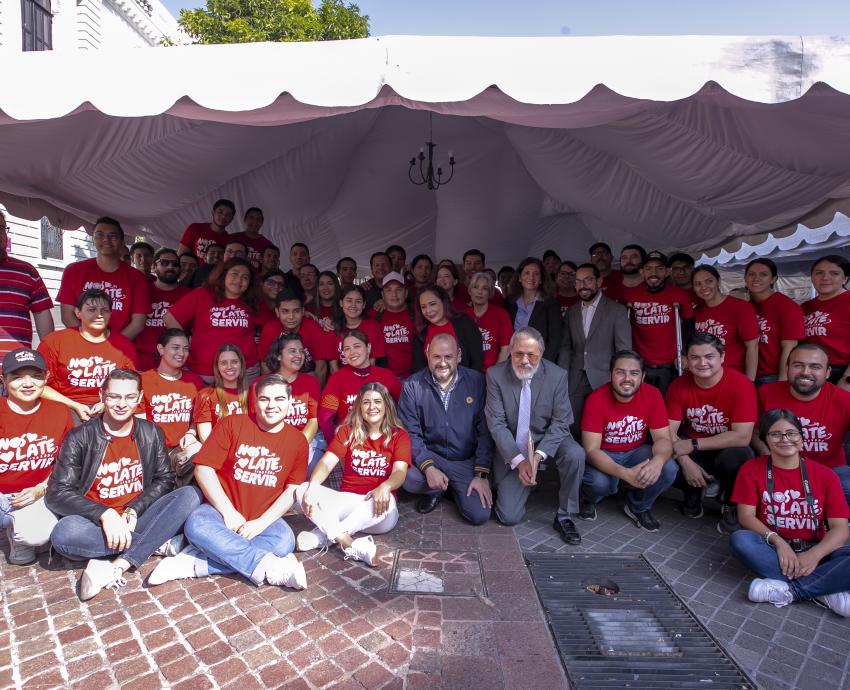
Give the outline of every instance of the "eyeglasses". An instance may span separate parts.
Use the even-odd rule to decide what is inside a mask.
[[[93,239],[99,240],[116,241],[120,241],[123,237],[117,233],[105,233],[101,231],[97,231],[92,234]]]
[[[115,394],[108,393],[104,395],[105,400],[111,403],[116,404],[122,402],[122,401],[130,404],[134,404],[138,402],[139,398],[139,393],[122,396]]]
[[[164,267],[180,267],[180,260],[168,260],[160,259],[156,262]]]
[[[274,286],[278,288],[278,289],[282,289],[285,287],[285,283],[282,281],[270,279],[263,282],[267,283],[266,284]]]
[[[780,442],[783,438],[793,443],[801,440],[802,434],[796,430],[789,430],[785,432],[773,431],[767,433],[767,437],[774,442]]]

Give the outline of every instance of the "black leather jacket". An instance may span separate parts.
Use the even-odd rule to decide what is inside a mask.
[[[102,414],[97,416],[70,431],[64,439],[48,484],[45,500],[47,507],[60,516],[79,515],[99,524],[100,517],[109,507],[89,499],[85,495],[92,486],[106,451],[109,438],[102,424]],[[162,430],[150,421],[136,418],[134,422],[133,438],[139,451],[142,465],[143,492],[128,505],[140,516],[155,501],[175,488],[175,477],[167,454]]]

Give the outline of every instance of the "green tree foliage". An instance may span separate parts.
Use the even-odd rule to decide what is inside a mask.
[[[181,27],[196,43],[209,44],[257,42],[310,41],[360,38],[369,37],[369,16],[361,14],[358,5],[346,4],[341,0],[323,0],[317,9],[310,0],[207,0],[206,8],[181,10],[178,22]]]

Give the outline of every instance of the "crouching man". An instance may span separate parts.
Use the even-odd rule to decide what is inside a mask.
[[[106,587],[117,589],[127,583],[122,576],[130,567],[140,567],[156,549],[180,531],[188,515],[201,504],[199,493],[192,486],[174,490],[175,479],[166,450],[162,431],[154,423],[134,417],[142,395],[140,374],[126,369],[113,369],[105,379],[100,394],[104,411],[67,434],[49,483],[45,500],[48,508],[62,517],[51,533],[52,548],[71,560],[90,559],[80,581],[80,599],[89,600]]]

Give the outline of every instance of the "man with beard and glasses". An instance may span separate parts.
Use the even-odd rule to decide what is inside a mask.
[[[612,358],[610,383],[594,391],[587,399],[582,418],[582,444],[586,453],[586,466],[582,482],[579,518],[589,520],[596,519],[596,504],[606,497],[617,493],[620,480],[632,487],[627,491],[624,512],[638,527],[651,532],[659,531],[660,525],[651,512],[655,500],[674,483],[679,467],[672,458],[672,444],[664,402],[659,390],[644,382],[643,360],[636,352],[621,349]],[[652,446],[647,441],[647,430],[652,438]]]
[[[443,333],[434,337],[427,349],[428,367],[416,373],[405,382],[398,408],[399,415],[411,438],[413,467],[409,468],[403,487],[411,494],[423,494],[417,505],[417,511],[424,514],[432,512],[436,508],[445,492],[449,491],[462,517],[476,526],[488,521],[491,513],[492,497],[489,481],[493,446],[484,416],[486,393],[485,379],[479,372],[458,365],[458,344],[452,335]]]
[[[570,515],[579,511],[579,488],[585,465],[585,452],[569,433],[573,415],[569,400],[566,372],[555,364],[542,358],[545,346],[541,333],[529,326],[515,332],[510,342],[510,358],[489,368],[487,374],[486,419],[496,450],[493,460],[493,474],[497,494],[495,504],[496,517],[505,525],[514,525],[522,520],[531,488],[537,484],[539,464],[553,456],[560,479],[559,504],[554,517],[554,528],[566,543],[577,546],[582,539]]]
[[[661,252],[653,251],[647,255],[640,270],[643,282],[636,287],[624,288],[625,299],[630,308],[633,348],[644,359],[646,381],[660,390],[663,396],[677,372],[676,362],[681,353],[677,352],[677,340],[675,316],[675,305],[678,304],[682,330],[682,343],[693,329],[693,317],[692,300],[684,290],[667,282],[667,259]]]
[[[600,273],[602,291],[605,296],[619,302],[623,302],[623,274],[616,269],[612,269],[613,255],[610,245],[604,242],[595,242],[589,249],[590,262],[597,267]]]
[[[610,364],[613,354],[618,351],[631,349],[632,337],[626,307],[602,295],[600,270],[594,265],[589,263],[580,265],[576,271],[575,285],[581,302],[568,310],[564,319],[563,337],[557,364],[569,372],[569,395],[577,434],[585,399],[592,391],[606,384],[610,379]]]
[[[819,345],[812,343],[801,343],[790,351],[787,364],[787,380],[766,384],[758,388],[759,413],[774,409],[789,409],[797,416],[803,427],[803,436],[801,454],[805,457],[830,467],[839,477],[844,494],[850,501],[850,467],[848,467],[844,441],[850,428],[850,393],[828,382],[830,371],[827,351]],[[760,454],[768,454],[767,445],[754,434],[752,441],[753,448]]]
[[[671,255],[668,259],[667,266],[669,270],[670,282],[675,286],[685,291],[691,299],[693,309],[700,305],[703,301],[696,293],[693,287],[693,274],[695,265],[695,261],[693,257],[680,251]]]
[[[640,271],[647,256],[647,252],[642,246],[635,244],[630,244],[623,247],[620,257],[620,270],[623,277],[622,281],[624,292],[630,288],[636,287],[642,284],[644,280]]]
[[[156,344],[159,337],[166,329],[162,316],[182,297],[191,291],[187,285],[180,285],[178,281],[180,270],[180,260],[175,249],[162,247],[154,255],[152,268],[155,281],[150,285],[151,303],[151,311],[147,316],[144,329],[135,339],[139,371],[144,371],[155,367]]]

